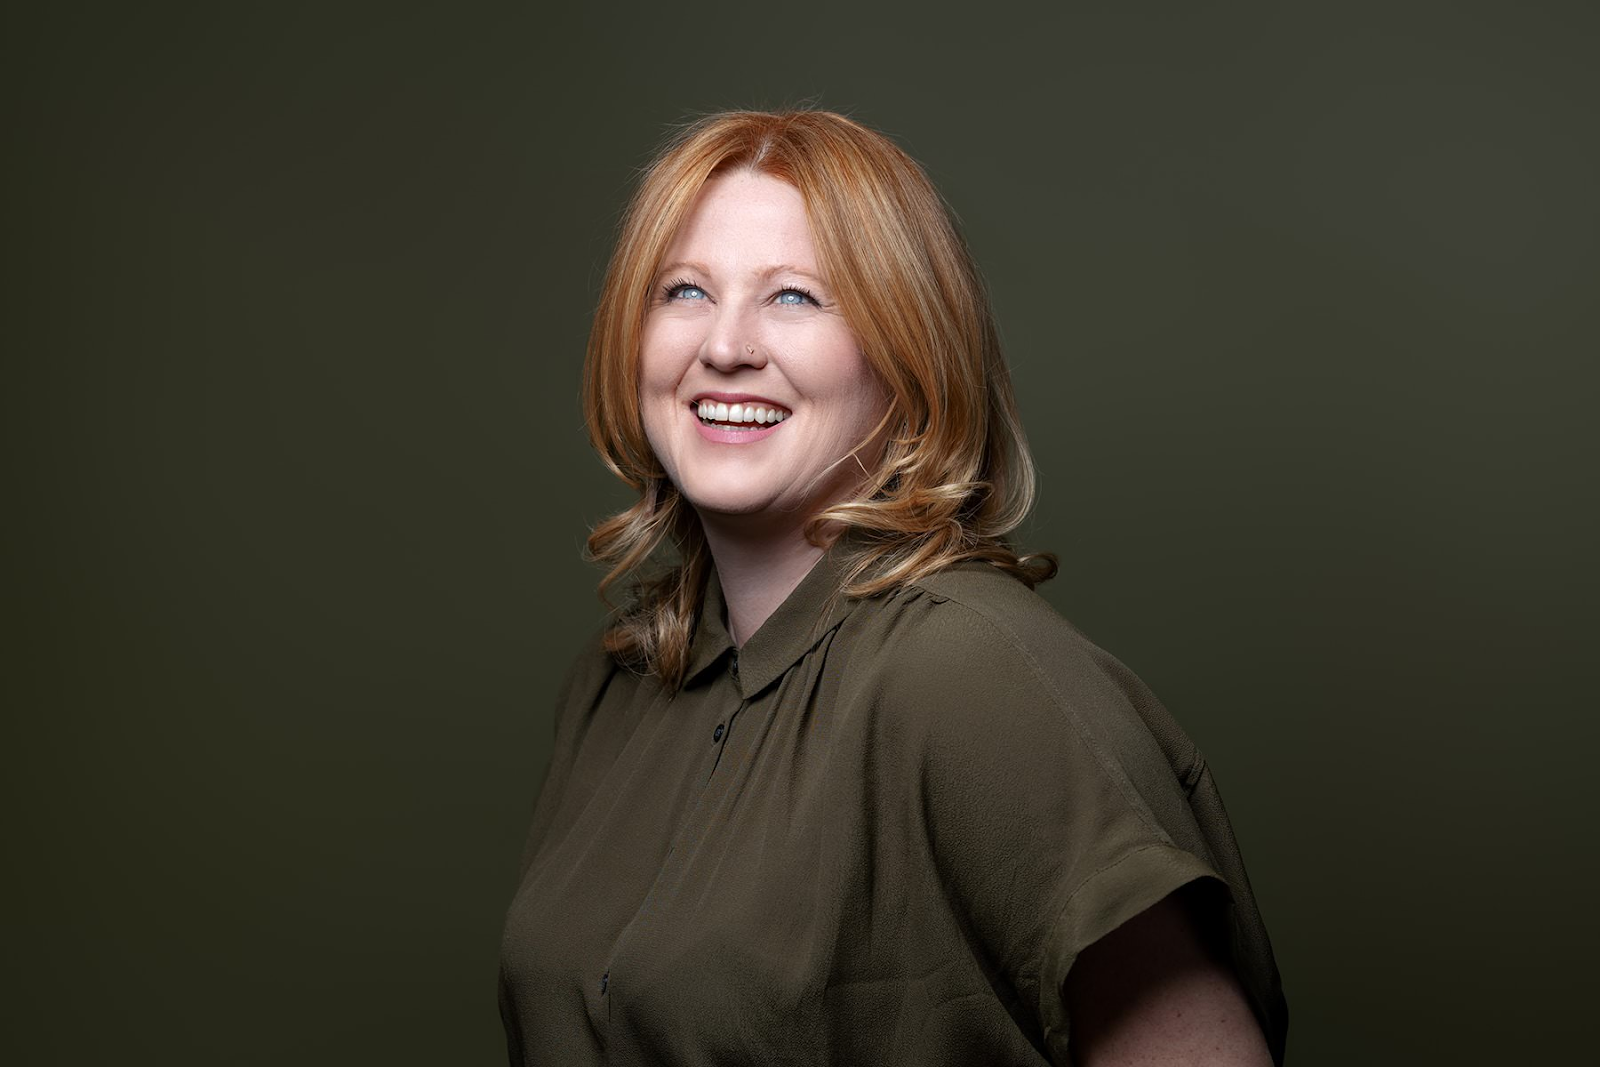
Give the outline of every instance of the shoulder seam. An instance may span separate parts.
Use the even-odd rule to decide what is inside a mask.
[[[1142,822],[1164,845],[1175,845],[1170,837],[1149,812],[1143,799],[1109,756],[1104,747],[1084,724],[1071,705],[1033,655],[1024,645],[1013,630],[989,612],[953,595],[932,593],[919,583],[912,583],[935,597],[939,603],[954,603],[985,623],[1015,652],[1024,660],[1035,678],[1050,694],[1079,737],[1092,753],[1103,772],[1114,781]]]

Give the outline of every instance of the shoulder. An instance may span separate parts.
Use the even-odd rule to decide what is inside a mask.
[[[563,720],[573,717],[572,709],[587,710],[595,707],[608,687],[619,673],[626,674],[617,660],[605,647],[605,636],[610,627],[609,623],[597,627],[584,639],[566,668],[558,689],[555,708],[556,724],[559,733]]]
[[[1054,660],[1063,655],[1091,660],[1101,651],[1036,591],[998,568],[980,561],[959,564],[911,583],[933,604],[944,609],[928,613],[929,637],[962,645],[971,643],[1001,646],[1013,655],[1036,665],[1046,658]]]
[[[608,621],[593,628],[580,643],[569,665],[568,676],[574,677],[609,671],[616,668],[618,661],[605,649],[605,637],[612,627],[612,622]]]
[[[951,685],[973,677],[1004,691],[1031,690],[1067,711],[1082,711],[1109,704],[1136,703],[1149,693],[1120,661],[1092,641],[1036,591],[1000,569],[983,562],[961,563],[910,583],[897,597],[904,605],[887,620],[890,631],[884,635],[887,668]]]
[[[870,669],[879,681],[884,705],[895,710],[897,717],[961,743],[1016,744],[1021,740],[1077,747],[1093,755],[1095,761],[1136,777],[1188,774],[1199,763],[1199,753],[1146,685],[1117,658],[1093,642],[1037,592],[991,564],[963,563],[911,583],[888,598],[875,623],[881,632],[869,644],[876,654]]]
[[[602,679],[618,668],[617,660],[605,649],[605,636],[611,625],[607,623],[593,629],[581,643],[566,669],[562,685],[562,691],[583,687],[584,683]]]

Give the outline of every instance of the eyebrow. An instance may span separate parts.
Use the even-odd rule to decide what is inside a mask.
[[[790,274],[803,277],[823,286],[827,284],[823,278],[814,273],[790,264],[778,264],[764,268],[756,273],[758,278],[767,279],[782,274]],[[676,261],[662,267],[657,276],[683,270],[693,271],[708,276],[712,273],[704,264],[696,261]]]

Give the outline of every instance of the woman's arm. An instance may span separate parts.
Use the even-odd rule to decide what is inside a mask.
[[[1074,1067],[1108,1067],[1112,1065],[1216,1065],[1220,1067],[1271,1067],[1272,1059],[1244,992],[1231,969],[1203,944],[1184,889],[1172,894],[1085,949],[1070,969],[1063,990],[1070,1026]]]

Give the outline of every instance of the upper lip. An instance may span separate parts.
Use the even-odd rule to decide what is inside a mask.
[[[689,403],[696,404],[702,401],[712,401],[731,404],[736,403],[755,403],[780,408],[786,411],[791,410],[789,406],[761,396],[753,394],[711,391],[695,393]]]

